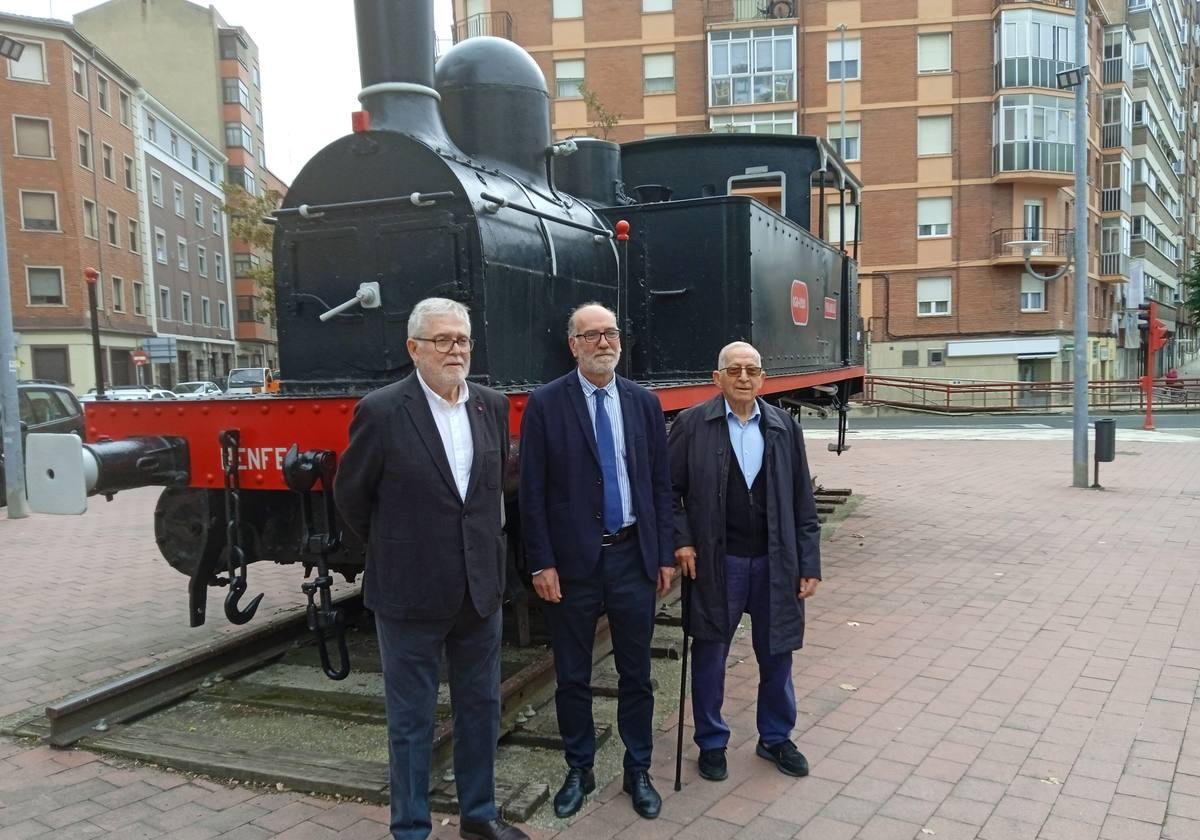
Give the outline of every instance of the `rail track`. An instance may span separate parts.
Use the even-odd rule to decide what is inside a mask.
[[[350,626],[351,675],[341,683],[325,679],[303,612],[279,617],[244,635],[214,642],[197,650],[81,692],[47,706],[45,716],[18,725],[14,734],[43,739],[58,747],[80,747],[202,775],[377,802],[387,802],[387,740],[382,675],[372,622],[357,593],[339,599]],[[563,747],[554,714],[554,668],[534,603],[505,610],[505,644],[502,648],[500,752],[497,761],[497,801],[505,818],[525,822],[549,798],[550,786],[561,776]],[[681,648],[679,588],[660,601],[652,647],[656,682],[672,695],[678,683]],[[607,620],[600,620],[594,650],[593,690],[596,697],[597,742],[602,754],[614,730],[617,681]],[[451,765],[452,729],[448,688],[440,686],[434,739],[432,807],[441,812],[457,813]],[[821,520],[837,521],[851,507],[849,490],[817,490]],[[660,719],[674,710],[676,699],[663,696],[656,705]],[[609,748],[611,777],[620,773],[619,743]],[[509,639],[529,640],[527,645],[507,643]],[[597,777],[605,765],[598,755]]]

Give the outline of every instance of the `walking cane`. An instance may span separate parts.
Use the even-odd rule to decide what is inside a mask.
[[[674,787],[674,791],[681,791],[681,776],[684,729],[685,700],[687,677],[689,639],[688,629],[689,623],[690,591],[691,593],[690,580],[686,574],[682,574],[681,587],[682,593],[681,622],[683,629],[683,645],[681,661],[681,672],[679,702],[679,715]]]

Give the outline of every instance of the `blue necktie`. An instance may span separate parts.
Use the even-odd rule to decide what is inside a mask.
[[[617,460],[614,437],[605,406],[606,390],[598,389],[594,392],[595,400],[595,431],[603,478],[604,498],[604,521],[605,533],[613,534],[620,530],[624,520],[621,497],[618,481]]]

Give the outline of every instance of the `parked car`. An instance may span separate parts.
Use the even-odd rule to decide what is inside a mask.
[[[18,398],[22,437],[30,432],[47,433],[73,433],[82,437],[84,433],[84,423],[83,410],[79,401],[68,387],[43,381],[18,382]],[[0,505],[6,505],[6,483],[4,465],[5,456],[3,438],[0,434]]]
[[[173,390],[177,397],[181,399],[195,399],[210,396],[220,395],[223,391],[216,383],[209,381],[193,381],[179,383]]]
[[[130,385],[126,386],[105,387],[105,399],[125,401],[132,400],[168,399],[177,399],[178,395],[172,391],[155,386],[145,385]],[[92,402],[97,399],[96,389],[92,388],[78,400],[85,403]]]
[[[262,367],[254,368],[239,368],[231,370],[228,376],[226,394],[247,394],[277,393],[279,389],[278,379],[271,369]]]

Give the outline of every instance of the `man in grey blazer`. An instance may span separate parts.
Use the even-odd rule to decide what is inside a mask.
[[[461,811],[460,836],[477,840],[522,840],[527,835],[499,819],[494,799],[494,767],[499,725],[501,614],[507,544],[502,529],[502,476],[509,449],[508,399],[491,389],[466,382],[473,344],[468,309],[448,299],[428,298],[415,306],[409,319],[407,346],[416,370],[406,378],[369,394],[356,405],[347,447],[333,487],[340,515],[367,547],[364,602],[375,613],[384,675],[390,758],[391,833],[395,840],[424,840],[432,830],[428,793],[440,657],[445,649],[454,719],[454,771]]]

